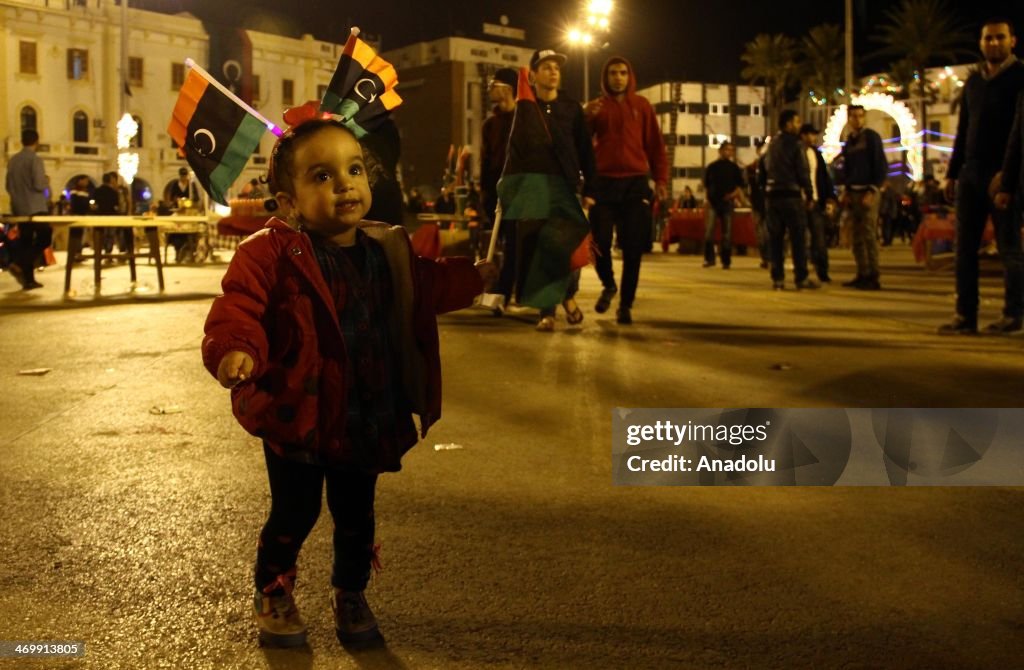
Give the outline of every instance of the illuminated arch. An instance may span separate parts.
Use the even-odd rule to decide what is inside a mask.
[[[906,160],[913,181],[922,181],[924,174],[924,165],[916,117],[904,102],[895,100],[891,95],[876,93],[852,96],[852,104],[862,106],[867,110],[880,111],[892,117],[896,122],[900,131],[900,145],[907,154]],[[840,141],[841,134],[847,123],[847,105],[841,105],[835,110],[826,127],[823,138],[822,153],[827,162],[832,162],[842,149]]]

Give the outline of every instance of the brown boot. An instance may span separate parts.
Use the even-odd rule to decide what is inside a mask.
[[[345,591],[339,588],[335,588],[332,600],[332,607],[334,614],[337,639],[343,644],[366,644],[383,643],[384,640],[379,630],[377,621],[367,602],[363,591]]]

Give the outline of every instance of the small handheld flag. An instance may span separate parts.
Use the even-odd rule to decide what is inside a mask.
[[[342,121],[360,138],[376,129],[387,117],[390,112],[401,104],[402,99],[394,89],[398,82],[397,72],[393,66],[375,53],[371,47],[357,37],[360,29],[353,27],[328,88],[325,92],[320,107],[321,111],[342,117]]]
[[[218,203],[227,204],[227,192],[238,176],[257,147],[264,132],[269,129],[279,135],[283,132],[216,81],[190,59],[185,62],[191,68],[177,100],[168,131],[205,190]]]

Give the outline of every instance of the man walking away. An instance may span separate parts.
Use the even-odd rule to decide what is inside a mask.
[[[49,186],[42,159],[38,156],[39,136],[36,130],[26,129],[21,134],[22,150],[13,156],[7,164],[6,186],[14,216],[22,217],[48,214],[48,202],[46,193]],[[12,243],[10,272],[26,291],[43,287],[33,278],[36,260],[46,247],[50,246],[53,231],[48,224],[30,222],[18,224],[18,238]]]
[[[1014,29],[1007,19],[988,20],[982,27],[980,45],[985,61],[965,82],[956,139],[948,170],[947,197],[955,196],[957,217],[956,230],[956,313],[952,321],[939,327],[939,334],[973,334],[977,332],[977,315],[979,307],[979,266],[978,253],[986,221],[991,214],[995,228],[997,243],[1004,266],[1005,300],[1003,318],[987,327],[986,332],[1005,333],[1020,331],[1023,308],[1021,295],[1022,285],[1020,219],[1012,216],[1008,210],[992,208],[988,189],[1009,156],[1009,170],[1014,171],[1013,149],[1011,131],[1018,96],[1024,89],[1024,67],[1013,54],[1016,41]],[[998,187],[1007,192],[1016,186],[1004,176]],[[1009,202],[1004,195],[1000,200],[1004,207]]]
[[[648,183],[649,175],[655,180],[658,200],[663,201],[667,197],[668,167],[664,141],[652,107],[647,99],[636,94],[636,82],[632,66],[624,57],[613,57],[605,64],[602,74],[603,95],[587,104],[585,112],[589,129],[593,137],[597,171],[596,185],[593,191],[596,203],[589,214],[598,252],[595,267],[604,288],[594,309],[599,313],[607,311],[617,290],[611,259],[612,234],[614,228],[622,253],[622,291],[617,312],[617,323],[624,325],[632,324],[631,312],[637,288],[642,257],[651,239],[651,191]]]
[[[888,175],[888,166],[880,137],[876,131],[866,127],[866,112],[863,106],[851,105],[848,109],[848,121],[851,131],[842,150],[844,183],[843,204],[847,207],[851,226],[853,251],[858,272],[854,279],[844,282],[842,286],[865,290],[880,290],[879,251],[877,227],[881,187]]]

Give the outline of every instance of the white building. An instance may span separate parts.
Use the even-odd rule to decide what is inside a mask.
[[[116,170],[116,122],[121,116],[121,6],[112,0],[0,0],[0,137],[3,159],[0,163],[0,181],[4,177],[6,160],[20,149],[20,131],[29,125],[40,131],[42,156],[53,190],[52,201],[76,175],[86,175],[96,183],[104,172]],[[209,55],[208,36],[199,20],[187,14],[173,15],[129,9],[129,54],[128,68],[131,96],[127,98],[127,110],[140,124],[139,146],[140,164],[135,188],[136,200],[145,199],[148,189],[157,200],[184,162],[173,148],[166,129],[185,74],[184,61],[188,56],[205,66]],[[318,97],[330,81],[343,45],[318,41],[307,35],[297,39],[250,31],[254,77],[254,105],[271,120],[280,124],[283,109]],[[269,133],[239,180],[239,185],[263,173],[273,138]],[[6,192],[0,188],[0,211],[10,211]]]
[[[736,146],[736,161],[742,168],[756,159],[755,141],[770,133],[765,114],[766,91],[763,87],[685,82],[666,82],[636,91],[649,100],[654,107],[668,149],[671,174],[671,193],[678,198],[685,186],[690,186],[699,199],[703,196],[702,178],[706,166],[718,158],[718,147],[727,139]]]

